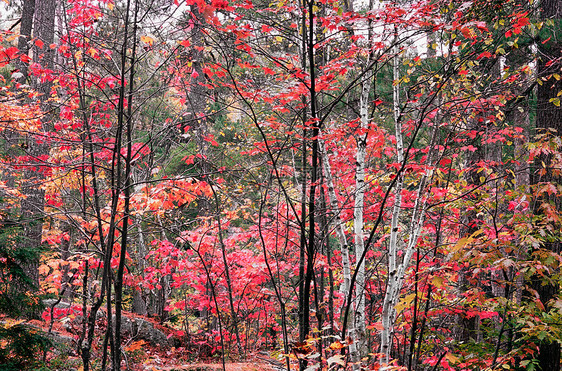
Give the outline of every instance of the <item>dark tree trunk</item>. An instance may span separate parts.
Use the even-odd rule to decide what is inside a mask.
[[[191,84],[186,95],[186,107],[188,115],[186,124],[182,128],[184,131],[190,128],[194,134],[199,153],[205,156],[208,152],[208,145],[205,139],[208,131],[206,121],[207,89],[205,86],[205,76],[203,71],[204,61],[204,38],[203,29],[205,25],[205,21],[204,17],[200,12],[198,6],[192,6],[193,22],[193,27],[190,32],[190,38],[192,45],[190,59],[192,66]],[[201,168],[204,173],[209,172],[205,165]]]
[[[472,144],[478,149],[474,152],[466,151],[464,168],[468,169],[464,176],[468,185],[473,187],[477,187],[481,185],[477,164],[485,159],[485,149],[480,140],[475,140]],[[467,342],[471,339],[476,340],[477,336],[479,321],[479,316],[468,317],[463,313],[456,315],[454,333],[456,340],[460,342]],[[462,236],[469,236],[476,232],[480,226],[476,210],[471,210],[464,213],[463,219]],[[468,275],[468,268],[461,268],[457,285],[459,295],[467,291],[473,285],[469,282]],[[478,123],[474,119],[471,129],[475,130],[479,129]],[[471,202],[477,196],[470,194]]]
[[[122,191],[124,204],[123,209],[123,218],[121,232],[121,244],[119,255],[119,265],[114,279],[115,299],[115,347],[112,356],[112,362],[113,370],[121,370],[122,346],[121,327],[123,303],[123,281],[125,270],[125,263],[129,241],[128,237],[129,227],[131,192],[132,182],[131,177],[133,156],[132,143],[132,133],[134,129],[133,120],[133,107],[134,83],[137,59],[136,51],[137,45],[137,35],[139,3],[135,0],[133,5],[130,0],[127,3],[125,18],[125,32],[122,51],[122,73],[125,74],[126,59],[130,62],[127,90],[123,86],[120,92],[118,111],[118,129],[121,133],[119,135],[118,147],[126,149],[123,178]],[[131,6],[134,6],[132,25],[130,26],[129,13]],[[131,35],[127,29],[132,26]],[[131,48],[130,55],[127,51]]]
[[[45,69],[52,69],[54,62],[54,55],[55,51],[49,47],[54,41],[55,18],[56,4],[56,0],[35,0],[34,26],[34,30],[33,34],[35,39],[41,40],[44,45],[40,48],[38,43],[33,44],[33,61],[38,63]],[[33,86],[41,95],[40,99],[44,102],[49,97],[52,84],[49,80],[38,77],[33,79]]]
[[[44,190],[40,187],[45,178],[41,170],[45,165],[40,158],[48,154],[48,148],[41,138],[37,138],[31,135],[27,135],[26,142],[27,151],[30,161],[24,172],[24,180],[22,184],[22,193],[26,196],[21,202],[21,212],[26,242],[31,248],[40,248],[42,237],[42,226],[44,207]],[[21,52],[26,54],[29,50],[29,35],[33,24],[35,24],[34,37],[42,41],[47,47],[48,52],[44,53],[38,46],[33,46],[33,60],[44,68],[53,69],[53,51],[48,47],[54,40],[54,17],[56,5],[55,0],[39,0],[35,2],[25,2],[22,17],[22,30],[23,34],[17,42]],[[51,84],[48,80],[40,79],[33,79],[32,87],[40,93],[39,97],[44,115],[41,119],[44,130],[52,117],[50,105],[47,101],[51,88]],[[29,259],[21,264],[27,277],[31,279],[34,285],[38,287],[39,283],[38,267],[39,259]],[[38,317],[38,308],[30,311],[29,317]],[[22,79],[27,77],[27,69],[21,72],[25,74]],[[24,68],[26,64],[22,63],[19,67]]]
[[[18,40],[18,48],[21,55],[28,55],[29,50],[35,10],[35,0],[24,0],[20,24],[20,36]],[[26,82],[28,75],[28,65],[19,58],[16,62],[16,67],[22,75],[22,76],[15,80],[21,84]]]
[[[555,105],[552,100],[559,98],[558,94],[562,89],[562,82],[550,75],[559,73],[562,66],[561,57],[562,42],[556,32],[562,17],[562,0],[542,0],[541,5],[541,18],[554,20],[555,27],[545,29],[542,34],[538,43],[540,59],[538,65],[538,72],[539,78],[546,78],[537,88],[537,108],[536,125],[538,134],[548,133],[557,136],[562,135],[562,107]],[[540,368],[543,371],[560,369],[560,344],[555,341],[540,341],[539,346],[539,352],[537,356]],[[542,155],[536,159],[531,176],[531,184],[536,185],[547,182],[556,184],[560,182],[560,178],[554,172],[551,155]],[[546,311],[551,310],[549,302],[559,294],[559,286],[553,282],[546,282],[537,276],[531,279],[531,287],[537,291]],[[548,203],[553,204],[559,214],[562,210],[562,201],[559,195],[552,195],[540,194],[535,201],[535,214],[542,215],[543,211],[541,205]],[[560,254],[562,245],[559,239],[554,241],[544,241],[541,248]],[[549,222],[553,231],[560,231],[560,224],[555,222]]]

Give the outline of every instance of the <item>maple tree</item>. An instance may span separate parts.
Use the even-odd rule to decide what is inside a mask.
[[[64,1],[24,1],[20,25],[0,33],[2,168],[2,237],[14,242],[25,230],[33,247],[44,246],[40,260],[11,253],[1,257],[2,285],[13,288],[17,278],[6,269],[15,256],[40,286],[22,293],[39,304],[36,294],[55,298],[43,314],[52,331],[54,321],[71,322],[83,369],[133,367],[126,355],[141,351],[144,343],[135,340],[124,310],[129,307],[135,316],[150,315],[175,330],[169,337],[198,356],[245,359],[256,351],[270,348],[284,367],[304,370],[350,368],[427,370],[555,369],[560,363],[560,184],[560,77],[559,8],[555,2],[503,1],[393,1],[361,3],[334,0],[293,2],[211,1]]]

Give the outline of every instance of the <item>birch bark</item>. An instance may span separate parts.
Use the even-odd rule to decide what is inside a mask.
[[[392,336],[394,311],[394,307],[393,303],[398,300],[394,297],[396,290],[398,272],[396,264],[398,248],[399,226],[398,224],[401,212],[403,180],[402,174],[398,174],[399,178],[395,186],[393,211],[392,212],[390,240],[388,250],[388,278],[387,287],[383,304],[381,321],[382,321],[381,343],[380,352],[384,355],[383,362],[388,363],[390,359],[391,342]],[[399,52],[399,46],[397,43],[397,36],[395,36],[395,41],[393,65],[393,105],[395,128],[397,163],[403,163],[403,153],[404,151],[400,118],[400,95],[398,82],[400,77],[399,65],[400,61]]]
[[[367,131],[369,123],[369,95],[371,88],[371,77],[368,73],[362,83],[362,90],[360,100],[360,123],[361,133],[357,139],[356,168],[354,212],[354,235],[355,253],[357,257],[361,257],[365,251],[364,238],[364,200],[366,188],[365,178],[367,143]],[[366,279],[365,262],[363,261],[356,268],[358,271],[356,280],[355,293],[354,335],[353,339],[357,344],[357,351],[355,355],[352,359],[354,363],[354,369],[358,369],[361,361],[361,354],[366,353],[366,326],[365,303],[365,291]],[[368,63],[369,64],[371,58],[369,58]]]
[[[391,223],[391,232],[388,255],[388,283],[383,301],[382,318],[381,346],[380,351],[383,355],[383,363],[389,363],[392,346],[392,338],[397,314],[395,308],[398,302],[408,266],[416,249],[417,242],[424,224],[426,201],[424,197],[427,181],[431,176],[434,163],[435,153],[434,149],[439,126],[435,124],[431,137],[430,150],[428,154],[427,169],[420,179],[417,191],[412,214],[408,228],[401,233],[399,225],[402,207],[402,190],[405,183],[401,173],[395,187],[395,200]],[[400,78],[399,69],[400,62],[399,51],[399,45],[396,37],[395,56],[393,62],[393,78],[395,83],[393,90],[395,128],[397,159],[400,164],[404,164],[404,150],[402,132],[399,84],[397,83]],[[408,240],[406,246],[401,248],[404,234],[408,234]],[[399,264],[398,250],[403,250],[403,258]]]
[[[326,182],[330,207],[333,213],[333,220],[335,231],[342,257],[343,279],[343,286],[340,290],[345,298],[349,297],[349,293],[351,289],[351,269],[349,248],[345,234],[344,226],[339,215],[339,207],[337,195],[335,189],[330,162],[329,158],[325,149],[324,141],[321,139],[318,141],[325,182]],[[356,359],[360,359],[360,355],[358,353],[357,342],[354,336],[355,332],[352,328],[349,335],[352,336],[352,342],[349,346],[349,350],[352,361],[355,362]],[[347,303],[343,303],[344,309]]]
[[[368,130],[370,119],[369,113],[370,103],[370,93],[372,85],[372,73],[367,73],[364,78],[361,85],[360,108],[359,106],[361,132],[357,137],[356,167],[355,186],[354,215],[354,238],[355,252],[356,256],[360,263],[356,268],[357,272],[355,290],[355,313],[353,317],[354,325],[354,330],[353,343],[356,344],[356,351],[351,356],[354,371],[360,369],[362,355],[367,353],[366,334],[365,296],[366,280],[366,274],[365,261],[359,259],[365,252],[364,213],[366,185],[365,178]],[[372,25],[370,20],[367,25],[368,29],[367,44],[368,55],[366,63],[367,67],[371,64],[373,57],[371,49],[373,36]],[[374,0],[369,1],[369,9],[374,9]]]
[[[330,161],[325,148],[324,140],[319,140],[319,147],[321,156],[324,175],[328,191],[328,195],[331,209],[333,213],[334,224],[336,235],[342,255],[343,276],[344,280],[343,288],[341,291],[346,297],[349,293],[350,289],[351,274],[349,248],[345,234],[344,226],[339,214],[339,210],[340,210],[334,184]]]

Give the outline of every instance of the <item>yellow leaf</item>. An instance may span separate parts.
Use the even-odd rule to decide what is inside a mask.
[[[89,48],[87,52],[91,57],[95,57],[99,54],[97,50],[93,48]]]
[[[26,321],[24,320],[17,320],[7,319],[3,326],[6,329],[8,329],[18,325]]]
[[[477,231],[467,238],[466,237],[459,240],[451,249],[451,251],[455,252],[460,250],[466,246],[467,245],[473,243],[478,236],[484,232],[481,230],[477,230]]]
[[[402,299],[400,301],[396,306],[396,308],[395,308],[397,312],[401,312],[402,311],[411,305],[416,295],[417,294],[410,294],[408,295],[407,295]]]
[[[154,41],[155,40],[151,37],[146,35],[144,35],[140,37],[140,40],[145,43],[151,46],[153,45]]]
[[[447,353],[447,355],[445,357],[449,363],[450,363],[454,364],[459,362],[460,361],[458,357],[455,356],[451,353]]]
[[[442,277],[436,276],[434,276],[431,281],[432,283],[435,287],[440,288],[444,286],[444,281],[445,281]]]

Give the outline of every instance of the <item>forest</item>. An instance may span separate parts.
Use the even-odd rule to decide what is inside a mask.
[[[0,370],[226,370],[246,362],[245,370],[399,370],[406,371],[469,370],[560,371],[562,332],[562,0],[0,0]]]

